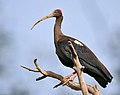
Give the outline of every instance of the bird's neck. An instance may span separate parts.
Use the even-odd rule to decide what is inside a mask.
[[[56,43],[60,38],[63,34],[61,30],[61,25],[63,18],[63,16],[59,16],[61,17],[56,18],[56,20],[54,28],[54,42]]]

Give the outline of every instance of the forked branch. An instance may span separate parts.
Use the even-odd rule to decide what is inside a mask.
[[[47,77],[49,77],[59,80],[62,84],[66,82],[66,80],[62,75],[55,73],[51,71],[46,71],[41,68],[38,64],[37,59],[36,60],[35,58],[34,63],[36,67],[36,70],[33,69],[25,66],[20,66],[23,68],[29,71],[34,72],[40,72],[43,76],[36,78],[36,82],[37,81],[41,80]],[[77,91],[81,90],[81,85],[79,83],[71,81],[69,81],[66,85],[72,89]],[[102,95],[96,85],[94,86],[93,87],[87,84],[88,92],[94,95]]]
[[[73,55],[72,59],[73,58],[72,60],[74,64],[74,67],[73,68],[77,74],[80,86],[81,86],[81,90],[83,94],[84,95],[89,95],[87,86],[85,82],[82,74],[83,72],[84,66],[81,65],[79,61],[78,56],[71,42],[72,41],[67,42],[69,43],[69,47],[72,52],[72,57]]]

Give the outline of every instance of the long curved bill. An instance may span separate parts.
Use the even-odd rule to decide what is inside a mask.
[[[31,31],[34,27],[35,26],[40,22],[46,19],[50,18],[54,16],[53,13],[50,14],[44,17],[39,20],[34,24],[33,25],[31,29]]]

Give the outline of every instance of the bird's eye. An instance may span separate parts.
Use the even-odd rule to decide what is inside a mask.
[[[58,13],[57,9],[55,12],[56,13]]]

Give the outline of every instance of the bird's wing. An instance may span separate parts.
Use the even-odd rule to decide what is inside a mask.
[[[82,61],[88,62],[86,63],[95,67],[98,67],[99,62],[98,64],[95,63],[100,61],[98,59],[93,52],[85,45],[81,42],[75,39],[75,40],[72,41],[72,43],[78,55],[79,59],[84,60]]]
[[[67,40],[65,39],[66,40],[62,40],[58,41],[58,44],[59,48],[64,55],[68,58],[72,60],[72,54],[70,49],[66,47],[68,47],[68,41],[71,41],[75,49],[81,64],[85,66],[85,67],[90,69],[91,67],[91,70],[96,68],[103,72],[107,75],[111,75],[110,74],[109,72],[106,68],[99,60],[91,50],[84,44],[78,40],[74,39],[75,38],[71,38]]]
[[[81,42],[77,40],[74,39],[70,40],[72,39],[68,40],[62,40],[58,41],[58,44],[59,48],[64,55],[68,58],[72,60],[72,55],[71,50],[67,47],[70,47],[68,45],[68,41],[71,41],[78,55],[79,59],[81,59],[87,62],[87,64],[91,65],[95,67],[97,65],[93,64],[96,62],[93,62],[97,60],[98,61],[97,57],[92,53],[90,49]]]
[[[88,47],[78,40],[75,39],[71,42],[73,42],[73,45],[77,53],[81,64],[85,65],[86,68],[87,66],[90,71],[93,70],[97,73],[102,76],[103,75],[105,75],[110,83],[112,79],[112,76],[105,66],[103,65],[95,55]]]

